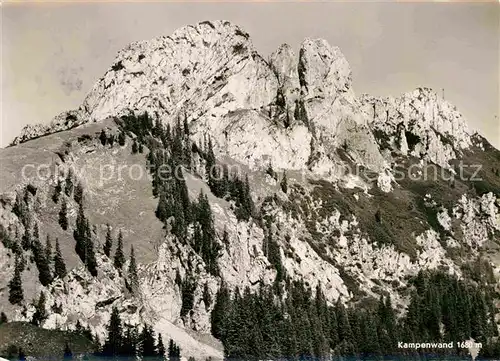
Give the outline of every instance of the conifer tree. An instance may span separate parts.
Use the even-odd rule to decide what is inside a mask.
[[[65,193],[68,197],[72,195],[74,185],[73,182],[74,173],[72,169],[70,168],[67,174],[65,181],[65,185],[64,189]]]
[[[213,149],[213,144],[211,138],[209,138],[208,143],[208,148],[206,151],[205,168],[207,176],[209,186],[212,191],[216,196],[220,197],[221,195],[219,190],[217,186],[218,186],[216,177],[217,177],[215,168],[216,162],[215,155]]]
[[[24,201],[21,197],[19,193],[16,193],[16,195],[15,202],[13,206],[12,211],[16,216],[22,220],[24,218],[26,211],[26,207]]]
[[[20,305],[24,299],[21,276],[21,267],[20,263],[19,256],[16,256],[15,261],[14,273],[13,277],[9,283],[9,302],[12,304],[16,304]]]
[[[157,353],[161,360],[163,360],[165,356],[165,346],[164,346],[161,333],[159,333],[158,336],[158,340],[156,349],[157,351]]]
[[[0,314],[0,325],[8,322],[8,320],[6,314],[2,311]]]
[[[85,216],[83,205],[84,204],[80,203],[76,223],[76,227],[74,230],[73,235],[76,242],[75,246],[75,250],[91,275],[95,277],[98,273],[97,268],[97,264],[92,237],[92,233],[88,219]]]
[[[171,338],[170,340],[168,350],[168,355],[169,361],[180,361],[180,348]]]
[[[287,179],[286,172],[283,172],[283,177],[280,183],[280,186],[283,192],[286,193],[287,193],[288,189],[288,183]]]
[[[57,237],[56,239],[56,246],[54,258],[54,269],[55,277],[57,277],[60,279],[64,278],[66,274],[66,266],[63,258],[62,255]]]
[[[63,201],[61,205],[61,208],[59,212],[59,224],[63,230],[67,230],[68,229],[67,210],[67,204],[65,199],[63,199]]]
[[[353,337],[351,326],[349,322],[348,314],[343,304],[339,299],[336,304],[335,309],[337,317],[339,342],[352,343]]]
[[[163,192],[160,194],[159,201],[156,211],[156,217],[161,221],[165,223],[166,219],[167,220],[170,215],[169,207],[169,203],[167,199],[167,195]]]
[[[33,247],[33,243],[37,243],[36,242],[40,243],[40,231],[39,227],[38,222],[35,222],[35,224],[33,234],[33,239],[31,243],[32,248]]]
[[[107,229],[104,247],[103,248],[105,255],[109,258],[111,254],[112,243],[112,239],[111,228],[109,224],[107,224]]]
[[[37,303],[35,306],[35,312],[33,315],[31,323],[36,326],[40,326],[47,317],[47,313],[45,308],[46,298],[45,293],[41,292]]]
[[[105,146],[107,141],[107,137],[106,133],[104,129],[102,129],[100,133],[100,134],[99,138],[102,145],[103,146]]]
[[[285,128],[289,128],[290,124],[290,116],[288,106],[286,108],[286,112],[285,116],[284,125]]]
[[[153,329],[149,326],[148,325],[144,325],[143,329],[140,336],[141,349],[141,353],[142,357],[152,357],[157,356]]]
[[[211,314],[211,325],[212,333],[216,338],[220,339],[223,337],[225,328],[225,321],[229,311],[231,302],[229,290],[227,288],[223,283],[217,293],[215,304],[213,310]]]
[[[134,249],[132,245],[131,246],[130,255],[130,259],[128,271],[128,275],[131,288],[133,293],[137,293],[139,286],[139,281],[138,277],[137,270],[136,262],[134,254]]]
[[[34,238],[32,248],[33,252],[34,260],[38,270],[39,275],[39,279],[42,285],[47,286],[52,281],[52,277],[49,264],[50,260],[46,258],[46,254],[45,250],[40,241],[39,237],[38,224],[35,225]]]
[[[205,309],[207,310],[209,309],[212,302],[212,301],[209,288],[208,285],[207,281],[204,285],[203,294],[203,300],[205,305]]]
[[[132,146],[132,154],[134,154],[138,153],[138,147],[137,140],[134,139]]]
[[[91,275],[95,277],[98,275],[97,266],[97,261],[95,255],[94,247],[92,238],[91,233],[90,225],[88,220],[86,220],[86,239],[85,243],[86,247],[85,252],[86,250],[86,264],[87,268],[91,274]]]
[[[123,248],[123,237],[122,232],[120,229],[118,236],[118,242],[114,258],[114,266],[119,270],[121,270],[125,261],[124,257]]]
[[[128,357],[133,357],[138,356],[138,346],[140,339],[138,331],[136,326],[126,325],[125,327],[125,331],[123,335],[123,339],[122,346],[120,352],[121,356]]]
[[[30,231],[29,229],[29,225],[26,225],[24,231],[21,242],[23,250],[29,250],[31,247],[32,242],[31,237]]]
[[[49,269],[51,268],[52,258],[52,247],[50,237],[47,233],[46,239],[45,252],[45,257],[49,264]]]
[[[193,309],[194,303],[194,294],[196,290],[197,285],[192,275],[188,274],[185,279],[182,283],[181,291],[182,295],[182,303],[181,307],[180,316],[183,317],[187,315]]]
[[[57,183],[54,189],[54,191],[52,197],[53,202],[57,204],[62,191],[62,183],[58,178]]]
[[[125,132],[121,131],[118,136],[118,142],[120,146],[124,146],[126,142]]]
[[[75,201],[79,204],[83,202],[83,192],[84,194],[83,185],[82,186],[81,182],[78,182],[74,190],[74,194],[73,196]]]
[[[110,321],[107,327],[107,338],[103,347],[103,355],[108,357],[119,356],[122,346],[123,336],[122,325],[118,310],[116,307],[113,307],[111,315]]]
[[[86,246],[87,236],[87,228],[86,230],[87,223],[84,212],[83,204],[80,204],[78,213],[76,221],[76,227],[73,232],[73,235],[76,242],[75,246],[75,250],[78,255],[83,263],[86,264],[86,252],[87,244]]]

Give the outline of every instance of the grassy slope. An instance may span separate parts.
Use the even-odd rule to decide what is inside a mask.
[[[11,344],[18,348],[21,347],[26,355],[41,358],[48,358],[52,359],[62,357],[64,353],[65,344],[68,343],[73,354],[77,354],[93,352],[95,349],[91,341],[81,335],[71,332],[48,330],[37,327],[27,323],[15,322],[0,325],[0,355],[3,357],[9,357],[7,349]],[[17,353],[14,358],[17,359]]]
[[[25,164],[50,164],[52,168],[56,164],[73,163],[77,170],[85,169],[81,179],[85,189],[85,210],[90,222],[95,226],[96,242],[103,242],[107,223],[113,227],[116,245],[117,229],[123,229],[125,253],[128,257],[130,245],[134,245],[138,262],[146,262],[156,259],[156,246],[163,237],[162,225],[156,218],[154,213],[158,199],[153,198],[150,181],[147,176],[135,181],[128,176],[128,169],[136,164],[143,166],[146,164],[145,154],[132,155],[130,138],[125,147],[119,147],[116,142],[112,149],[102,147],[98,140],[79,142],[78,138],[86,134],[97,136],[103,127],[115,128],[114,122],[110,120],[103,122],[90,124],[77,128],[43,137],[15,146],[0,150],[0,198],[12,198],[17,187],[28,182],[22,179],[22,169]],[[82,264],[74,251],[75,242],[72,233],[76,216],[77,206],[73,199],[68,198],[70,228],[66,232],[58,225],[58,214],[61,202],[55,204],[51,199],[54,185],[42,180],[29,180],[39,188],[37,194],[40,200],[40,207],[36,213],[39,222],[41,237],[44,243],[47,233],[53,239],[58,238],[68,269]],[[28,302],[38,295],[38,280],[36,274],[36,267],[32,264],[29,271],[23,274],[25,298]],[[113,178],[101,183],[99,176],[100,167],[106,164],[112,164],[115,169],[123,168],[121,182],[116,171]],[[11,307],[7,300],[8,294],[7,285],[10,279],[0,279],[0,310],[10,311]],[[14,261],[11,257],[4,262],[0,262],[0,272],[7,271],[9,274]],[[6,204],[7,213],[0,209],[0,222],[4,223],[9,214],[10,205]],[[65,163],[58,154],[64,155],[66,149],[70,153],[64,157]],[[68,142],[72,144],[69,148]]]

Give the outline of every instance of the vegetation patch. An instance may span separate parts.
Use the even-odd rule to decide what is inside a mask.
[[[39,358],[62,358],[65,353],[66,346],[68,346],[74,355],[81,354],[88,354],[96,351],[96,346],[91,340],[76,332],[43,329],[27,323],[19,322],[12,322],[0,324],[0,356],[9,359],[17,359],[21,352],[26,356],[31,356]]]

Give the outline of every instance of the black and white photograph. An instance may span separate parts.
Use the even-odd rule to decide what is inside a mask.
[[[496,1],[77,1],[4,1],[0,3],[1,44],[0,143],[0,361],[432,361],[500,361],[500,3]]]

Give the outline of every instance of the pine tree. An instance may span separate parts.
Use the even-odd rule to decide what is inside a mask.
[[[284,122],[284,126],[285,128],[289,128],[290,124],[290,119],[289,110],[287,106],[286,111],[286,113]]]
[[[66,200],[63,199],[63,201],[61,205],[61,208],[59,212],[59,223],[61,227],[63,230],[67,230],[68,229],[67,210],[67,205]]]
[[[58,240],[56,237],[56,246],[54,258],[54,269],[55,277],[59,277],[57,278],[62,279],[65,277],[67,271],[66,270],[64,259],[63,259]]]
[[[112,241],[111,228],[109,224],[107,224],[107,230],[104,247],[103,249],[105,254],[108,258],[110,257],[112,245]]]
[[[170,215],[169,207],[169,203],[167,199],[167,195],[163,192],[160,193],[159,202],[155,213],[157,218],[164,223],[165,223],[168,218]]]
[[[40,238],[40,231],[39,227],[38,222],[35,222],[35,224],[33,232],[33,238],[31,244],[31,246],[32,248],[34,243],[39,243],[41,249]]]
[[[176,344],[171,338],[170,340],[168,350],[168,355],[169,361],[180,361],[180,347],[176,345]]]
[[[144,325],[143,329],[140,336],[141,349],[141,353],[142,357],[152,357],[157,356],[153,329],[149,326],[148,325]]]
[[[8,319],[5,313],[2,311],[0,314],[0,325],[8,322]]]
[[[26,225],[24,231],[21,242],[22,248],[25,250],[29,250],[31,247],[32,242],[29,227],[30,226]]]
[[[126,142],[125,132],[121,131],[118,136],[118,142],[120,146],[124,146]]]
[[[52,259],[52,247],[50,237],[47,233],[46,239],[45,252],[45,257],[49,264],[49,268],[50,270],[53,257]]]
[[[74,190],[74,196],[73,194],[74,200],[78,203],[76,204],[81,204],[83,201],[83,192],[84,194],[83,185],[82,186],[81,182],[78,182]]]
[[[215,195],[219,197],[221,196],[220,192],[218,188],[217,176],[216,167],[216,161],[213,149],[213,144],[211,138],[209,138],[208,143],[208,149],[206,150],[206,154],[205,161],[206,159],[205,168],[208,180],[208,184],[210,188]]]
[[[163,360],[165,356],[165,346],[164,346],[161,333],[159,333],[158,336],[157,351],[158,356]]]
[[[343,342],[348,344],[352,344],[353,339],[353,335],[347,312],[344,306],[339,299],[336,304],[335,309],[337,318],[338,326],[338,330],[339,342]]]
[[[70,168],[67,174],[65,181],[65,188],[64,186],[65,194],[69,197],[70,197],[73,191],[74,183],[73,185],[73,180],[74,174],[72,169]]]
[[[21,268],[18,255],[16,256],[16,260],[14,268],[14,275],[9,283],[9,302],[14,305],[19,305],[23,302],[24,298],[23,289],[21,278]]]
[[[23,199],[21,197],[19,193],[16,193],[16,195],[15,202],[13,206],[12,211],[18,218],[22,220],[24,218],[26,211],[26,206]]]
[[[126,329],[124,333],[123,338],[122,346],[119,354],[123,357],[133,357],[138,356],[138,347],[140,339],[137,327],[130,325],[125,326]]]
[[[231,302],[229,290],[227,288],[223,283],[220,289],[218,290],[214,307],[211,313],[211,328],[213,336],[218,339],[222,339],[224,332],[226,328],[225,326],[226,318],[228,314],[230,307]]]
[[[47,259],[45,250],[40,241],[39,236],[38,226],[36,223],[35,227],[33,244],[32,245],[34,260],[38,270],[38,274],[39,280],[43,286],[49,285],[52,280],[52,277],[50,269],[50,259]]]
[[[134,253],[134,249],[132,245],[131,246],[130,255],[130,259],[128,271],[128,275],[131,288],[133,293],[137,292],[139,288],[139,281],[137,272],[137,268]]]
[[[280,183],[280,186],[283,192],[286,194],[288,190],[288,183],[287,179],[286,172],[283,172],[283,177]]]
[[[76,223],[76,228],[74,229],[73,236],[76,242],[75,246],[75,250],[78,255],[92,276],[96,277],[98,273],[97,268],[97,261],[95,255],[94,247],[92,237],[92,233],[88,219],[85,216],[83,205],[84,204],[80,203]]]
[[[125,261],[124,257],[123,248],[123,237],[121,229],[119,232],[118,238],[118,242],[114,258],[114,266],[119,270],[121,270]]]
[[[99,138],[102,145],[105,146],[107,141],[107,137],[106,133],[104,129],[102,129],[100,133],[100,134]]]
[[[205,309],[207,310],[209,309],[212,302],[212,301],[209,288],[208,285],[207,281],[204,285],[203,294],[203,300],[205,305]]]
[[[36,326],[40,326],[47,317],[47,313],[45,307],[46,300],[45,293],[41,292],[37,303],[35,306],[35,312],[33,315],[31,323]]]
[[[57,204],[59,200],[60,195],[62,191],[62,184],[61,180],[57,180],[57,183],[54,189],[54,191],[52,197],[53,202]]]
[[[248,175],[246,175],[245,180],[244,186],[242,194],[243,194],[242,205],[242,209],[244,213],[244,219],[249,220],[252,215],[253,215],[254,211],[254,206],[253,201],[251,195],[249,180]]]
[[[138,145],[136,140],[134,139],[132,146],[132,154],[134,154],[138,153]]]
[[[91,275],[95,277],[98,275],[97,266],[97,262],[94,249],[93,241],[92,239],[90,226],[88,220],[86,220],[86,239],[85,243],[86,247],[86,264],[87,268],[91,274]]]
[[[87,223],[84,212],[83,204],[80,204],[78,213],[76,221],[76,227],[73,232],[73,235],[76,242],[75,246],[75,250],[77,254],[80,258],[83,263],[86,264],[86,255],[87,243],[86,245],[87,237],[87,228],[86,230]]]
[[[193,309],[194,303],[194,296],[197,286],[193,276],[188,274],[185,279],[182,283],[181,291],[182,295],[182,302],[180,314],[181,317],[185,317]]]
[[[110,320],[107,329],[108,336],[103,347],[103,355],[109,357],[118,356],[121,350],[122,346],[123,335],[122,330],[122,325],[118,310],[116,307],[113,307]]]

